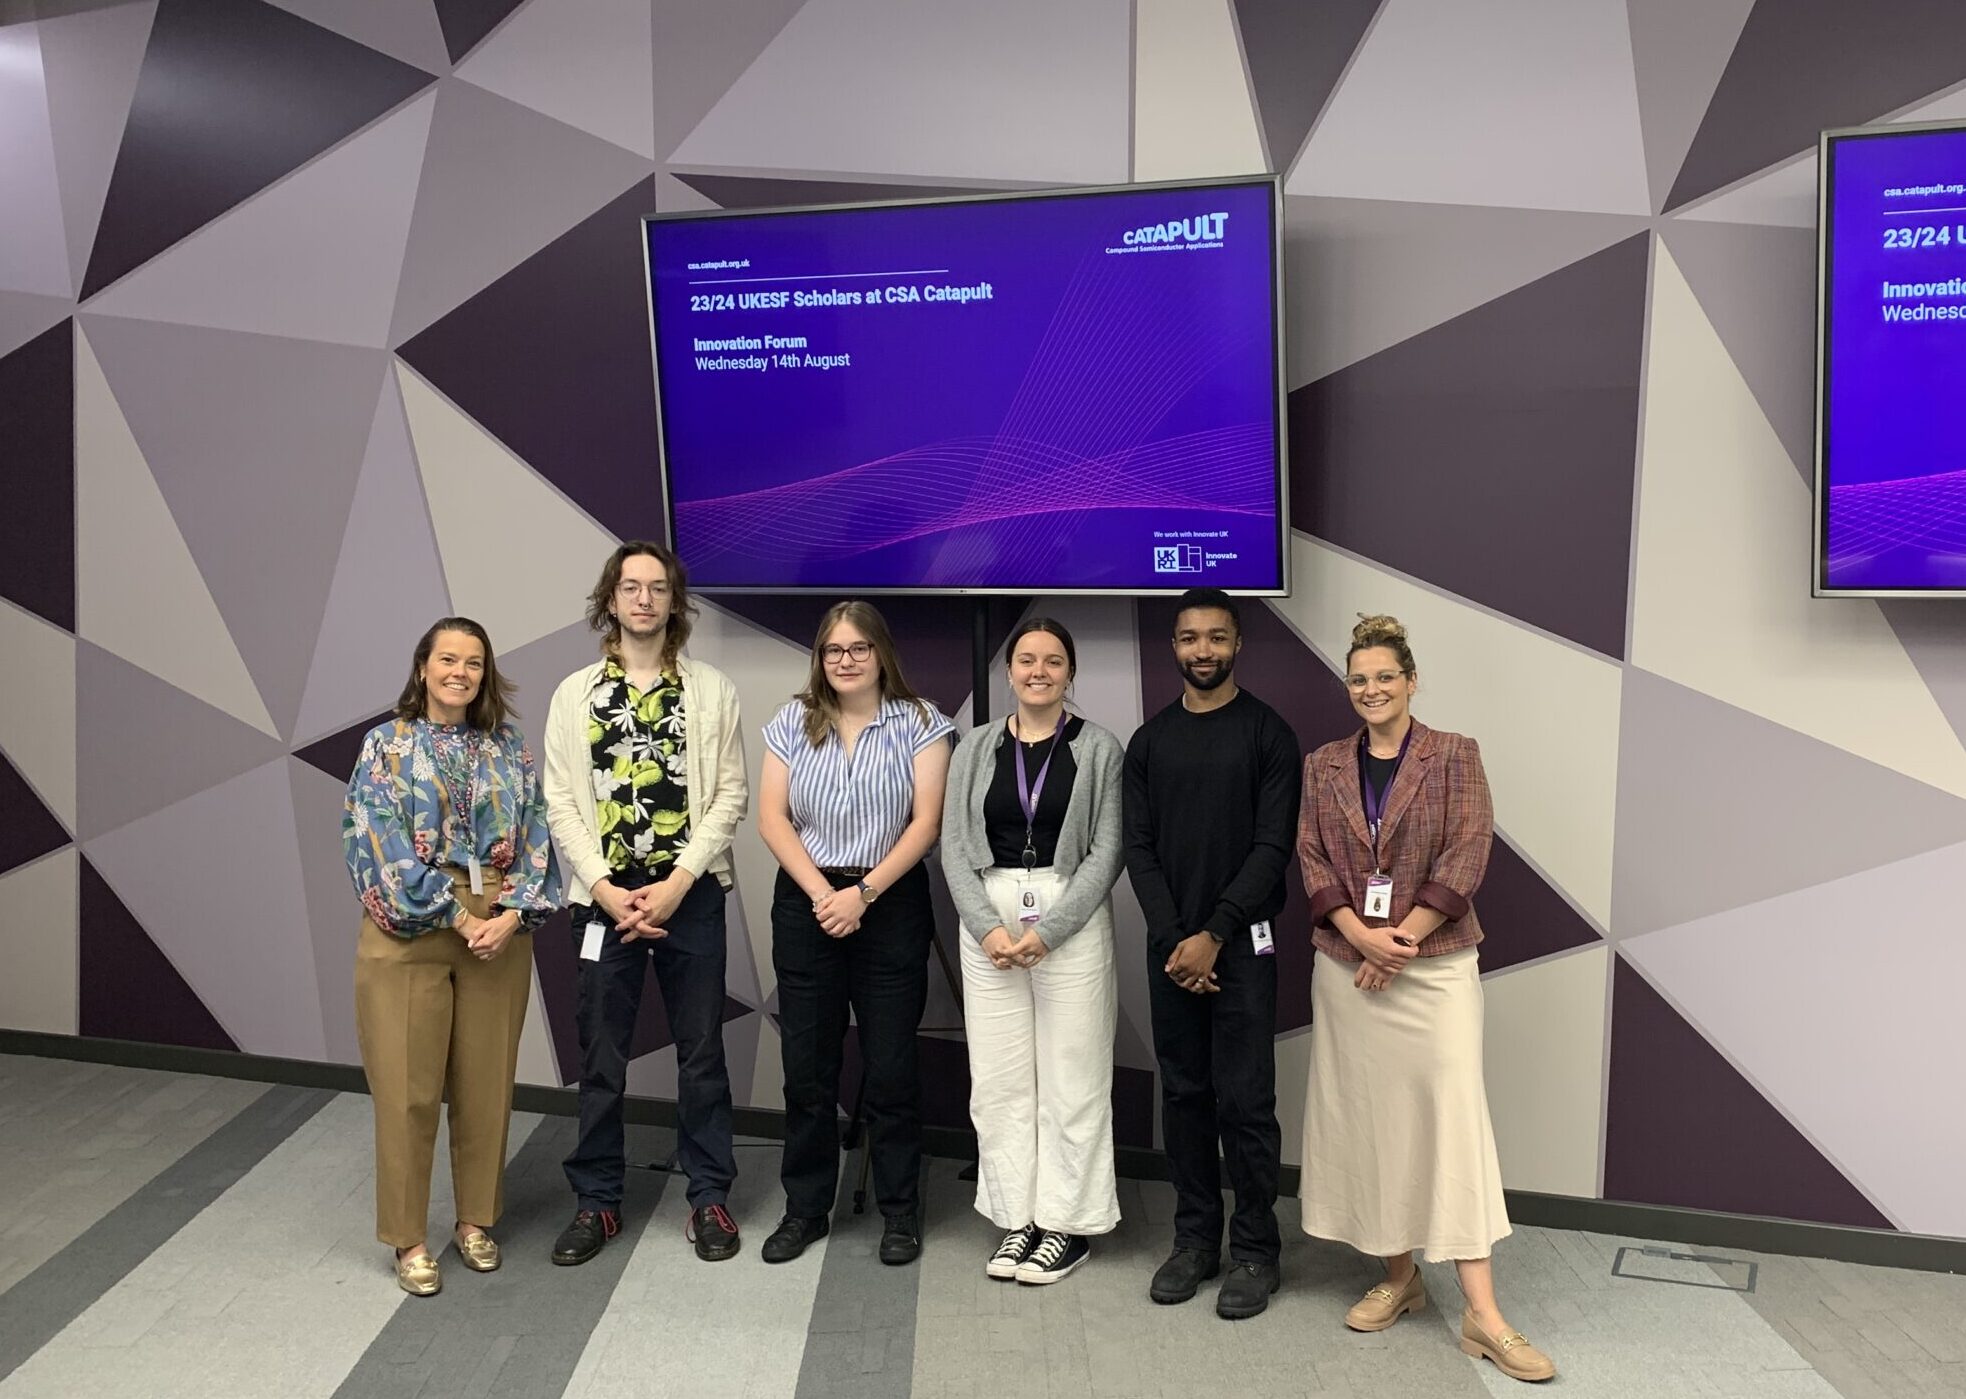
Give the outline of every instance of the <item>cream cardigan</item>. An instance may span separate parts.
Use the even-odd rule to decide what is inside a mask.
[[[676,863],[696,878],[711,872],[726,889],[732,885],[731,841],[748,808],[748,784],[737,696],[733,683],[715,667],[683,657],[679,661],[687,730],[685,762],[690,836]],[[543,784],[551,832],[572,904],[591,904],[593,884],[611,873],[600,844],[591,747],[587,735],[591,699],[605,668],[599,661],[565,678],[552,695],[546,727]]]

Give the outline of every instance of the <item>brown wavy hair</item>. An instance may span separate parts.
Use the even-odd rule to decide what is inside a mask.
[[[858,600],[847,600],[832,605],[821,619],[812,648],[807,686],[794,696],[805,705],[805,735],[813,748],[821,746],[828,732],[836,727],[840,711],[836,692],[828,679],[821,653],[833,629],[843,622],[857,629],[873,646],[880,669],[880,695],[883,701],[893,699],[914,703],[925,723],[929,720],[929,705],[906,681],[890,630],[881,613],[872,604]]]
[[[678,555],[664,544],[643,540],[629,540],[618,546],[608,557],[597,583],[587,598],[586,619],[591,629],[602,635],[602,652],[608,658],[618,660],[621,637],[620,624],[608,608],[621,581],[623,565],[628,558],[642,554],[663,563],[669,585],[671,610],[665,630],[662,657],[662,669],[675,675],[678,658],[690,635],[697,609],[689,594],[686,566]]]
[[[1353,629],[1350,646],[1346,656],[1346,667],[1349,671],[1352,658],[1360,651],[1382,647],[1394,651],[1403,675],[1411,677],[1417,673],[1405,626],[1392,616],[1383,614],[1369,615],[1360,613],[1360,620]]]
[[[466,726],[491,732],[518,714],[510,698],[518,687],[499,673],[491,641],[484,627],[475,620],[463,617],[445,617],[438,620],[424,633],[414,649],[409,678],[392,711],[398,719],[413,720],[428,716],[428,697],[422,675],[440,632],[453,631],[472,636],[480,642],[484,651],[484,670],[479,691],[466,710]]]

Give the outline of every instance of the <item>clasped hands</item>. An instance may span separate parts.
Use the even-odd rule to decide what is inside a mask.
[[[1417,954],[1417,941],[1397,926],[1365,926],[1362,931],[1348,939],[1364,958],[1354,979],[1354,985],[1360,989],[1374,991],[1386,989],[1397,975]]]
[[[1197,994],[1211,994],[1221,991],[1213,969],[1222,945],[1205,931],[1191,935],[1178,943],[1164,965],[1163,971],[1179,986]]]
[[[857,931],[868,906],[856,884],[830,890],[822,897],[813,900],[813,913],[822,930],[831,938],[844,938]]]
[[[1038,935],[1035,926],[1025,929],[1020,935],[1013,937],[1006,927],[999,925],[991,930],[982,941],[982,949],[998,969],[1005,970],[1017,968],[1027,969],[1036,966],[1048,953],[1049,949]]]
[[[595,903],[611,918],[624,943],[643,938],[657,939],[668,936],[667,924],[694,883],[694,878],[686,871],[676,867],[663,879],[635,890],[623,890],[605,880],[592,889]]]
[[[454,927],[472,953],[482,961],[489,961],[502,952],[518,929],[520,916],[517,910],[506,909],[489,919],[481,918],[463,911]]]

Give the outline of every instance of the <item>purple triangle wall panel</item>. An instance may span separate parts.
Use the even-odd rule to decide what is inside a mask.
[[[452,63],[457,63],[518,7],[522,0],[435,0],[436,11]]]
[[[1750,13],[1665,204],[1669,211],[1815,145],[1821,130],[1871,122],[1951,86],[1966,76],[1966,7],[1953,0],[1875,0],[1859,7],[1839,0],[1761,0]]]
[[[1648,258],[1648,235],[1639,234],[1289,395],[1292,526],[1610,656],[1624,657],[1627,588]]]
[[[399,351],[403,359],[603,525],[623,538],[664,538],[650,327],[642,289],[645,277],[636,234],[640,217],[655,210],[652,181],[644,179],[404,344]]]
[[[76,622],[73,355],[73,321],[67,318],[0,360],[0,443],[5,443],[7,507],[0,515],[0,595],[65,630],[73,630]]]
[[[1233,0],[1244,58],[1260,116],[1272,171],[1287,172],[1380,7],[1381,0],[1321,0],[1318,4],[1297,0]]]
[[[160,0],[83,285],[83,296],[92,295],[425,87],[432,76],[270,5],[250,0]]]
[[[80,862],[79,1033],[85,1036],[237,1052],[238,1046],[85,856]]]
[[[9,760],[0,753],[0,875],[71,843],[70,835]]]
[[[390,718],[391,714],[381,714],[358,723],[296,751],[294,755],[317,769],[343,782],[348,781],[353,773],[367,734],[377,726]]]
[[[1883,1229],[1893,1227],[1868,1199],[1621,956],[1615,965],[1603,1194],[1608,1199]]]

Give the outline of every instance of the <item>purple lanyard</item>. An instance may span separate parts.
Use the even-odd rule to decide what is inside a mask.
[[[1361,792],[1367,824],[1372,836],[1374,865],[1376,871],[1379,866],[1378,844],[1381,824],[1386,804],[1412,737],[1412,729],[1409,725],[1383,789],[1376,794],[1369,779],[1364,777],[1362,764]],[[1369,753],[1369,732],[1360,738],[1361,755]]]
[[[1015,749],[1015,770],[1020,806],[1026,818],[1026,833],[1022,857],[1024,868],[1029,869],[1035,866],[1036,855],[1033,842],[1033,832],[1038,802],[1053,758],[1061,745],[1067,716],[1062,713],[1052,735],[1052,745],[1038,771],[1035,783],[1028,781],[1022,733],[1014,733]]]

